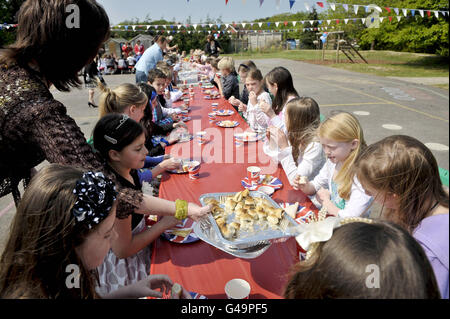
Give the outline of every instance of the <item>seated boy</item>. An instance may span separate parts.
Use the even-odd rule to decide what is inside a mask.
[[[224,57],[219,61],[218,66],[219,71],[222,73],[221,80],[217,73],[214,79],[217,83],[219,87],[219,91],[222,96],[223,97],[228,100],[232,95],[239,100],[239,83],[237,78],[237,74],[235,70],[234,64],[234,60],[229,57]],[[233,107],[238,111],[238,107],[234,106]]]

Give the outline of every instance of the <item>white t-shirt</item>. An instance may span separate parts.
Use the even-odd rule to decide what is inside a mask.
[[[349,217],[357,217],[362,215],[368,208],[372,201],[372,197],[366,194],[361,184],[355,176],[353,182],[351,189],[351,194],[349,200],[342,199],[337,192],[337,184],[332,179],[335,171],[336,165],[329,160],[326,160],[325,164],[322,168],[317,176],[311,182],[316,190],[317,191],[322,187],[328,189],[331,194],[331,200],[340,209],[338,212],[338,216],[342,218]]]
[[[268,116],[260,109],[259,104],[260,101],[264,101],[270,105],[272,102],[269,93],[264,91],[257,96],[257,104],[253,105],[249,99],[247,106],[247,110],[243,114],[247,121],[250,127],[255,131],[265,131],[267,128],[270,120]]]

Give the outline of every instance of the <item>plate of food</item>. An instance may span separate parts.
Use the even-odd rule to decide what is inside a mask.
[[[264,136],[255,132],[249,132],[247,131],[243,133],[243,139],[244,143],[251,142],[255,142],[260,140],[264,138]]]
[[[257,185],[253,185],[249,182],[247,177],[241,180],[241,185],[245,188],[253,191],[257,190],[261,187],[263,186],[267,186],[272,188],[275,190],[280,189],[283,185],[280,179],[269,174],[261,174]]]
[[[191,120],[191,117],[186,117],[184,116],[180,119],[184,122],[188,122],[187,121]]]
[[[188,169],[190,164],[191,164],[192,160],[190,159],[181,159],[180,166],[181,167],[177,170],[169,170],[168,172],[174,173],[177,174],[181,174],[188,173]],[[192,135],[191,136],[192,138]]]
[[[216,115],[221,116],[228,116],[234,114],[234,111],[230,110],[217,110],[216,113]]]
[[[211,213],[208,217],[218,236],[222,243],[230,249],[248,249],[269,243],[271,240],[290,236],[289,231],[289,227],[298,225],[278,204],[267,195],[261,192],[245,190],[235,193],[216,193],[204,194],[200,196],[200,201],[202,205],[212,205]]]
[[[235,127],[239,125],[239,122],[235,121],[231,121],[227,120],[228,121],[219,121],[215,123],[218,125],[218,126],[227,128],[231,128]]]
[[[183,244],[195,242],[199,240],[198,236],[192,231],[193,220],[189,218],[185,218],[187,219],[182,220],[180,224],[176,225],[174,228],[164,231],[161,235],[163,238],[171,242]]]
[[[206,95],[204,98],[208,100],[218,99],[220,98],[220,94],[218,95],[214,95],[210,94],[212,95]]]

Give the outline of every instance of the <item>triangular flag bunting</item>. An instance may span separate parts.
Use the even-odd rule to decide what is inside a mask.
[[[380,17],[379,19],[381,23],[383,22],[384,18],[385,17]],[[372,20],[372,22],[373,22],[373,21]]]
[[[397,16],[398,14],[399,16],[399,8],[394,8],[394,10]]]
[[[247,23],[241,23],[243,28],[245,28],[246,24]]]
[[[407,9],[402,9],[403,14],[406,18],[407,16]]]
[[[317,2],[317,5],[321,7],[322,8],[324,8],[324,6],[323,2]]]
[[[365,20],[367,20],[365,18],[361,18],[362,25],[363,24],[365,24]]]
[[[314,20],[309,20],[310,25],[313,26]]]
[[[426,13],[427,11],[427,16],[430,17],[431,15],[431,11],[427,10]]]
[[[398,22],[400,22],[400,19],[403,17],[401,16],[396,16]]]
[[[305,7],[308,12],[310,11],[310,8],[308,3],[304,3]]]
[[[261,29],[262,26],[262,22],[259,22],[258,24]]]
[[[342,4],[343,7],[346,12],[348,12],[348,4]]]
[[[294,28],[297,23],[297,21],[292,21],[293,27],[294,25]]]
[[[197,28],[197,24],[195,24],[193,26],[195,30]]]
[[[264,1],[265,0],[259,0],[260,4],[260,8],[261,7]]]
[[[225,4],[227,5],[228,4],[228,0],[225,0]]]
[[[333,11],[335,11],[336,7],[336,4],[335,3],[331,3],[329,4]]]
[[[278,27],[280,22],[275,22],[276,27]]]
[[[331,20],[327,20],[328,26],[331,22]]]
[[[391,9],[389,7],[385,7],[386,10],[390,13],[391,13]]]
[[[363,7],[365,8],[365,12],[368,13],[369,9],[369,7],[367,6]]]
[[[413,9],[411,9],[411,14],[414,18],[415,14],[415,10]]]
[[[439,18],[439,12],[438,11],[434,11],[435,17],[438,18]]]
[[[419,12],[422,18],[424,17],[424,10],[419,10]]]
[[[388,17],[390,22],[392,22],[392,16],[390,16]]]
[[[345,24],[347,24],[349,19],[344,19]]]
[[[288,25],[288,21],[284,21],[284,25],[287,26]]]
[[[292,9],[293,6],[295,2],[295,0],[289,0],[290,9]]]
[[[359,5],[354,5],[354,11],[355,15],[358,13]]]

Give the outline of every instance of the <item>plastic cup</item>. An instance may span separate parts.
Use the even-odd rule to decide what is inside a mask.
[[[206,133],[205,131],[201,131],[196,133],[197,141],[200,144],[205,144],[206,142]]]
[[[251,185],[255,185],[258,184],[259,179],[261,170],[262,169],[256,166],[250,166],[248,167],[247,168],[247,176],[248,180]]]
[[[244,144],[244,134],[242,133],[235,133],[234,136],[234,140],[236,147],[242,147]]]
[[[225,292],[229,300],[230,299],[249,299],[249,297],[251,289],[250,284],[246,281],[242,279],[238,278],[236,278],[227,282],[225,286]]]
[[[188,168],[188,174],[190,179],[192,180],[196,180],[199,178],[200,162],[198,161],[191,161]]]

